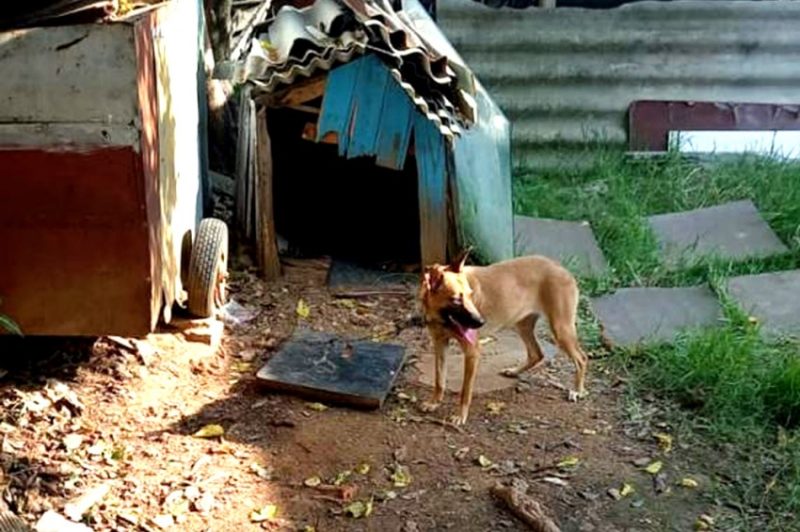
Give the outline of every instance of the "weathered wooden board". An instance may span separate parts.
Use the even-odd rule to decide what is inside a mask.
[[[269,362],[258,372],[257,377],[267,389],[292,393],[317,401],[333,402],[354,407],[375,409],[382,405],[405,360],[405,349],[399,345],[362,341],[350,341],[332,334],[303,330],[295,332],[293,336]]]
[[[351,122],[353,97],[356,83],[362,63],[361,61],[355,61],[336,68],[329,73],[318,126],[317,137],[318,142],[324,138],[327,134],[332,132],[338,134],[339,144],[339,156],[345,156],[349,143],[349,126]]]
[[[353,97],[350,129],[352,133],[347,150],[347,157],[352,158],[371,155],[375,154],[377,138],[381,125],[381,120],[388,83],[396,84],[390,77],[388,70],[375,55],[371,55],[361,59],[362,63],[356,83]]]
[[[396,82],[390,81],[387,87],[381,112],[380,126],[375,148],[376,154],[376,164],[383,167],[400,170],[404,167],[409,147],[415,110],[409,98]]]
[[[441,263],[447,259],[447,191],[446,154],[444,140],[435,125],[418,112],[414,118],[414,128],[415,150],[418,174],[418,198],[419,196],[421,253],[424,264]]]

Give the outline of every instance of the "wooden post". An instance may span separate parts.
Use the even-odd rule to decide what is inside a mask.
[[[556,7],[556,0],[537,0],[538,2],[538,7],[541,8],[547,9],[551,9]]]
[[[256,196],[258,217],[256,221],[257,226],[256,235],[258,262],[264,279],[268,281],[276,280],[281,275],[280,259],[279,259],[274,216],[273,191],[273,172],[271,144],[267,126],[267,114],[265,108],[260,108],[257,113],[256,122],[256,138],[257,182]]]

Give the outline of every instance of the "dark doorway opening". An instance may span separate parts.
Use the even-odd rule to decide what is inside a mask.
[[[377,167],[370,157],[349,160],[339,156],[336,144],[318,143],[303,139],[303,132],[308,124],[316,121],[316,116],[306,112],[281,108],[269,110],[268,119],[272,148],[274,175],[274,213],[277,233],[289,241],[292,250],[299,250],[305,255],[326,255],[365,266],[392,269],[420,263],[420,230],[416,164],[413,157],[408,157],[403,172]]]

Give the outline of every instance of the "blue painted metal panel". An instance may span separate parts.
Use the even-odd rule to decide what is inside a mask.
[[[419,113],[414,113],[415,149],[418,174],[418,191],[420,216],[421,250],[423,264],[441,263],[446,260],[447,234],[447,185],[445,141],[434,124]]]
[[[353,158],[375,154],[377,140],[387,86],[390,81],[390,76],[388,71],[377,56],[371,55],[359,60],[361,64],[353,95],[349,145],[347,149],[347,158]],[[393,85],[397,83],[392,80]]]
[[[456,214],[459,240],[462,246],[472,245],[483,262],[493,262],[514,257],[513,216],[511,180],[511,129],[508,121],[480,83],[476,83],[476,94],[479,122],[454,140],[454,150],[456,197]]]
[[[393,79],[389,81],[384,98],[376,147],[376,164],[383,167],[400,170],[404,167],[410,141],[415,110],[410,98]]]
[[[321,141],[326,134],[332,132],[337,133],[339,146],[338,152],[340,156],[345,156],[349,145],[350,129],[352,114],[352,104],[360,69],[363,62],[359,60],[337,67],[329,73],[325,91],[318,125],[317,142]]]

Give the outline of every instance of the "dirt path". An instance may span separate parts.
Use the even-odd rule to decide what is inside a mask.
[[[566,403],[564,393],[549,382],[570,382],[572,370],[563,359],[525,385],[475,398],[472,420],[463,432],[429,421],[415,408],[414,399],[426,397],[427,389],[415,384],[413,360],[428,347],[422,328],[409,326],[414,307],[412,297],[336,303],[325,293],[323,273],[313,268],[290,268],[281,284],[265,287],[248,275],[237,276],[235,300],[259,312],[251,322],[230,328],[218,354],[175,333],[152,334],[147,343],[157,351],[145,360],[106,340],[89,349],[72,343],[54,358],[16,365],[2,382],[2,488],[11,508],[32,521],[49,508],[63,513],[65,502],[102,484],[110,490],[86,517],[96,530],[155,530],[174,521],[173,530],[477,530],[524,530],[521,524],[493,502],[487,490],[496,482],[520,478],[531,484],[530,492],[567,531],[688,530],[707,506],[704,480],[696,490],[675,485],[692,469],[682,457],[680,445],[664,457],[651,433],[670,430],[649,425],[653,420],[622,424],[619,415],[622,389],[597,361],[591,370],[591,398],[577,405]],[[319,411],[300,399],[262,394],[253,373],[297,325],[296,304],[301,297],[311,308],[307,326],[362,337],[383,337],[405,344],[412,360],[399,378],[395,394],[381,412],[359,412],[335,408]],[[349,470],[353,472],[342,484],[356,488],[352,501],[373,501],[371,515],[357,519],[343,514],[337,495],[302,485],[305,480],[318,475],[324,483]],[[663,460],[665,467],[658,481],[632,462],[646,458]],[[192,435],[206,424],[219,424],[226,430],[224,439],[201,439]],[[34,376],[45,367],[47,376],[66,384],[83,406],[72,404],[64,388]],[[276,518],[255,524],[254,510],[276,505]],[[635,491],[616,502],[607,492],[627,482]],[[401,473],[390,479],[399,464]]]

